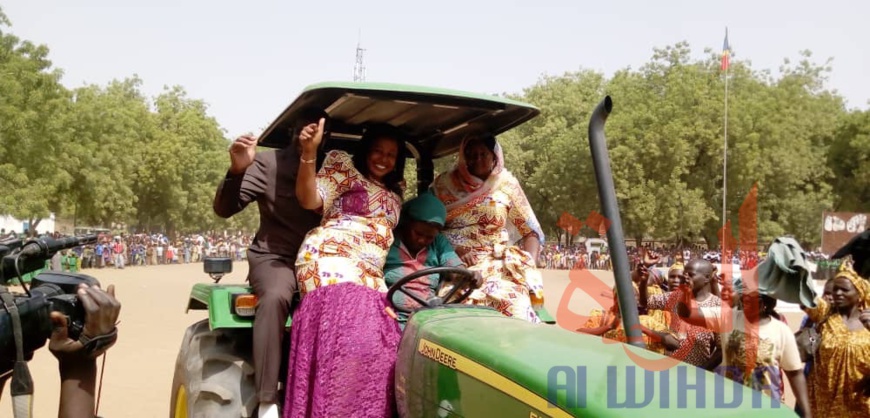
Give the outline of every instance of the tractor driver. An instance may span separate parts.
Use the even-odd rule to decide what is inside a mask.
[[[306,233],[320,223],[320,215],[301,207],[296,197],[296,180],[302,154],[297,132],[292,132],[292,144],[283,149],[256,153],[258,139],[248,135],[237,138],[229,147],[230,167],[225,178],[218,187],[214,202],[214,209],[217,215],[228,218],[241,211],[251,202],[257,202],[260,216],[259,228],[247,252],[249,267],[248,280],[258,298],[258,303],[253,328],[253,358],[260,417],[279,417],[277,402],[283,395],[279,390],[279,373],[283,368],[282,361],[286,356],[282,351],[284,340],[290,336],[285,331],[285,325],[292,308],[297,287],[295,264],[297,254]],[[297,129],[328,116],[320,110],[309,110],[302,113]],[[324,157],[318,154],[316,164],[318,169]]]
[[[402,278],[419,270],[435,267],[466,267],[449,242],[441,233],[446,221],[446,209],[442,202],[428,191],[410,200],[403,205],[400,220],[395,233],[395,239],[388,253],[384,269],[384,278],[387,285],[392,286]],[[403,287],[424,300],[428,300],[436,296],[446,283],[441,283],[437,274],[418,278]],[[393,296],[393,301],[396,305],[412,310],[420,307],[418,303],[401,292],[396,292]],[[403,312],[396,312],[400,326],[403,330],[409,315]],[[475,287],[479,286],[482,279],[479,273],[475,272]]]

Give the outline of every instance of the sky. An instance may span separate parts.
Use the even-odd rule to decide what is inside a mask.
[[[866,42],[870,37],[870,2],[857,0],[793,1],[740,0],[722,1],[635,0],[619,1],[548,0],[530,1],[347,1],[109,0],[0,0],[0,7],[12,22],[11,32],[21,38],[49,46],[53,64],[64,71],[63,83],[71,88],[139,75],[146,95],[155,96],[167,86],[181,85],[192,98],[203,100],[229,137],[263,130],[308,85],[323,81],[352,81],[358,41],[365,50],[366,81],[417,84],[486,93],[519,93],[545,76],[591,68],[609,75],[622,68],[638,68],[649,60],[654,49],[687,40],[696,58],[705,57],[705,47],[720,53],[726,26],[734,55],[732,61],[750,61],[753,68],[777,70],[785,58],[797,59],[801,50],[810,49],[817,64],[833,58],[828,86],[846,98],[848,108],[870,109],[870,48]]]

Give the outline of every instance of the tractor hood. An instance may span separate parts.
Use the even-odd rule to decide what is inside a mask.
[[[486,309],[443,307],[419,311],[413,315],[404,332],[397,367],[397,393],[400,412],[407,417],[434,416],[431,411],[446,407],[454,412],[450,416],[475,417],[562,417],[585,416],[604,417],[627,416],[662,417],[733,416],[752,417],[795,416],[787,405],[773,407],[771,398],[737,383],[683,362],[662,371],[647,371],[651,363],[633,360],[629,354],[654,361],[668,358],[643,349],[565,330],[551,325],[536,325]]]
[[[387,123],[402,130],[408,135],[410,144],[418,150],[425,150],[434,158],[439,158],[456,152],[462,139],[472,128],[498,135],[537,116],[541,111],[529,104],[494,96],[438,88],[380,83],[350,82],[329,82],[308,86],[279,116],[260,136],[260,146],[282,148],[292,143],[292,135],[296,121],[304,109],[313,108],[323,110],[330,116],[330,136],[328,141],[358,141],[367,125],[378,123]],[[345,145],[330,144],[336,148],[349,148]]]

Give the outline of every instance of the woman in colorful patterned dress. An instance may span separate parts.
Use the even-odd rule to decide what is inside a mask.
[[[468,136],[461,145],[457,163],[452,170],[437,177],[433,184],[433,192],[445,205],[448,211],[446,228],[443,232],[459,255],[472,271],[479,271],[485,280],[484,285],[470,296],[469,303],[493,307],[507,316],[516,317],[535,323],[541,322],[534,310],[530,294],[537,304],[543,302],[543,289],[542,276],[535,266],[544,237],[539,224],[517,179],[505,169],[501,147],[493,136]],[[522,237],[521,247],[511,244],[509,228],[515,228]]]
[[[821,342],[815,355],[813,368],[810,374],[810,402],[812,411],[814,416],[835,418],[846,417],[870,418],[870,352],[870,323],[861,320],[870,320],[866,309],[870,308],[870,283],[848,268],[842,268],[834,278],[830,303],[823,298],[818,299],[816,308],[804,308],[812,321],[820,326]]]
[[[402,155],[403,143],[396,131],[389,127],[378,127],[366,130],[362,140],[362,150],[352,157],[344,151],[332,151],[328,153],[320,171],[315,174],[316,151],[322,137],[323,125],[323,121],[318,125],[309,125],[299,134],[303,150],[296,193],[303,208],[322,211],[321,225],[308,233],[297,257],[296,272],[302,299],[293,321],[284,417],[392,417],[394,413],[393,372],[400,336],[399,327],[386,301],[382,268],[393,239],[393,229],[398,222],[402,199],[401,183],[404,165]]]

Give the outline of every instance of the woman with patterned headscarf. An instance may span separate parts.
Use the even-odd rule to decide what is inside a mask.
[[[817,308],[805,308],[812,321],[820,325],[821,342],[814,359],[814,364],[810,379],[810,400],[813,415],[819,417],[870,417],[870,334],[870,321],[862,321],[862,317],[867,320],[867,314],[861,315],[870,305],[870,283],[848,268],[842,268],[833,279],[832,302],[827,302],[824,298],[817,299]]]
[[[663,295],[677,290],[682,280],[682,276],[684,268],[683,263],[675,263],[668,269],[667,278],[654,277],[651,273],[647,283],[647,296]],[[657,320],[668,325],[673,325],[673,321],[678,321],[677,317],[673,316],[671,311],[667,309],[648,309],[647,313],[652,316],[656,317]],[[634,280],[633,286],[639,291],[639,287],[636,280]],[[649,269],[650,273],[656,269]]]
[[[433,183],[433,193],[446,205],[447,221],[444,233],[459,255],[473,271],[479,271],[485,280],[483,286],[471,295],[469,303],[493,307],[508,316],[524,319],[534,323],[541,322],[534,310],[530,294],[540,304],[543,299],[543,281],[535,263],[545,238],[537,219],[517,179],[504,168],[504,160],[501,147],[492,135],[466,137],[462,142],[456,165],[452,170],[438,176]],[[516,229],[522,238],[519,246],[513,245],[510,236],[510,228]]]
[[[677,290],[682,281],[682,277],[684,269],[684,266],[682,262],[678,262],[669,267],[666,283],[668,291],[673,291]],[[651,291],[650,295],[656,294]]]

